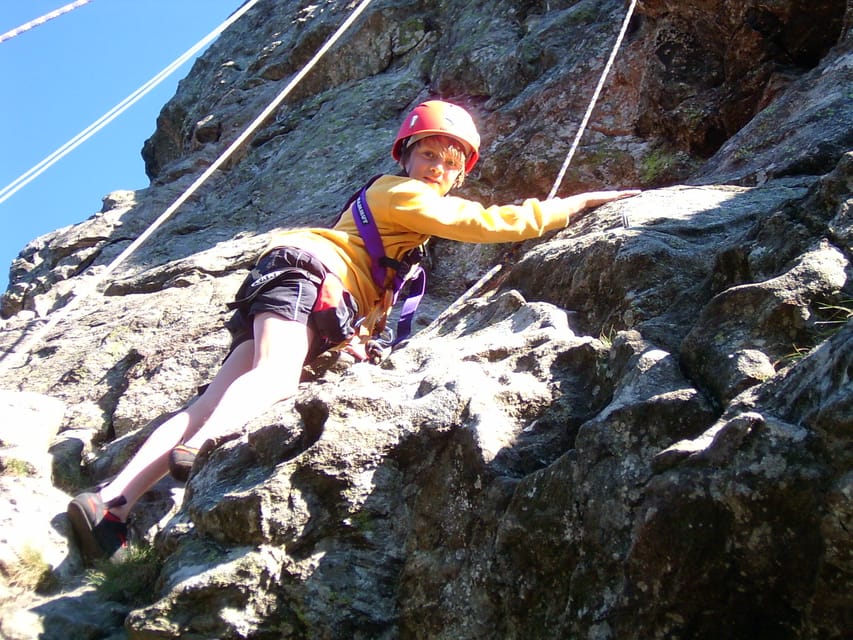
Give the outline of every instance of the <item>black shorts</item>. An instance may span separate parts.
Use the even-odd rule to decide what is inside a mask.
[[[340,285],[340,281],[313,255],[299,248],[283,247],[274,249],[262,257],[238,290],[235,301],[229,305],[235,312],[226,324],[232,334],[231,350],[241,343],[254,338],[253,329],[253,318],[260,313],[272,312],[286,319],[302,323],[313,328],[318,339],[311,349],[313,355],[350,337],[354,332],[353,324],[358,311],[351,296]],[[340,301],[336,308],[328,309],[329,291],[340,289]]]
[[[261,283],[256,278],[245,286],[250,287],[254,285],[260,290],[252,299],[247,310],[249,315],[253,316],[266,312],[272,312],[287,319],[306,324],[317,299],[319,287],[328,272],[325,268],[313,255],[302,250],[290,248],[279,248],[273,250],[261,258],[253,273],[261,275]],[[271,282],[268,286],[263,286],[263,278],[269,278]]]

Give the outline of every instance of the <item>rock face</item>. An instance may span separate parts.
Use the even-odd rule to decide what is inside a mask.
[[[0,636],[11,638],[679,638],[845,638],[853,635],[853,478],[850,441],[853,428],[853,218],[853,7],[841,0],[760,2],[639,2],[621,52],[560,191],[638,185],[643,195],[594,210],[560,233],[514,246],[432,244],[430,300],[418,333],[379,367],[328,357],[308,368],[299,392],[203,455],[184,489],[164,479],[138,508],[131,525],[136,542],[155,549],[156,578],[142,598],[129,599],[88,583],[63,514],[68,494],[112,476],[148,433],[212,376],[228,345],[224,307],[270,233],[278,227],[327,224],[345,198],[373,173],[395,171],[387,152],[402,114],[422,99],[438,95],[467,105],[482,127],[484,159],[461,191],[467,198],[505,202],[548,193],[592,95],[625,12],[623,2],[494,2],[486,16],[473,2],[407,3],[391,0],[371,6],[250,141],[91,296],[83,291],[242,131],[314,54],[352,9],[339,1],[310,5],[262,0],[210,47],[163,110],[143,152],[152,185],[144,191],[112,193],[91,219],[32,241],[14,262],[2,306],[0,378],[3,546],[0,556]],[[20,347],[52,318],[57,323],[25,353]],[[503,267],[477,290],[459,297],[496,263]],[[10,534],[24,520],[38,536]]]

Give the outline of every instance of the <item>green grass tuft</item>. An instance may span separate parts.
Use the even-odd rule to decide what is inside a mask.
[[[95,567],[87,571],[87,581],[110,600],[136,606],[152,602],[156,589],[156,583],[163,565],[162,560],[151,546],[130,546],[126,556],[118,561],[103,560],[96,563]]]

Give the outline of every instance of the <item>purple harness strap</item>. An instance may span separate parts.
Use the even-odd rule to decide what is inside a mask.
[[[371,274],[376,284],[384,291],[387,271],[380,261],[385,255],[384,245],[379,234],[366,199],[366,188],[363,188],[353,204],[353,216],[360,235],[371,258]]]
[[[403,304],[398,321],[396,336],[392,344],[396,345],[410,335],[413,316],[426,290],[426,273],[420,265],[414,265],[408,273],[401,274],[386,256],[384,246],[366,199],[367,185],[361,191],[352,206],[352,214],[359,233],[371,258],[371,273],[374,280],[381,290],[386,290],[387,273],[390,263],[394,269],[391,287],[393,294],[393,303],[396,303],[398,296],[406,281],[411,280],[408,295]]]

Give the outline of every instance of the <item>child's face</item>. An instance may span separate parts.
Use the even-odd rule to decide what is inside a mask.
[[[428,184],[442,196],[446,195],[454,185],[464,167],[465,158],[463,153],[451,143],[450,139],[440,136],[430,136],[417,142],[412,150],[405,168],[409,177],[420,180]]]

